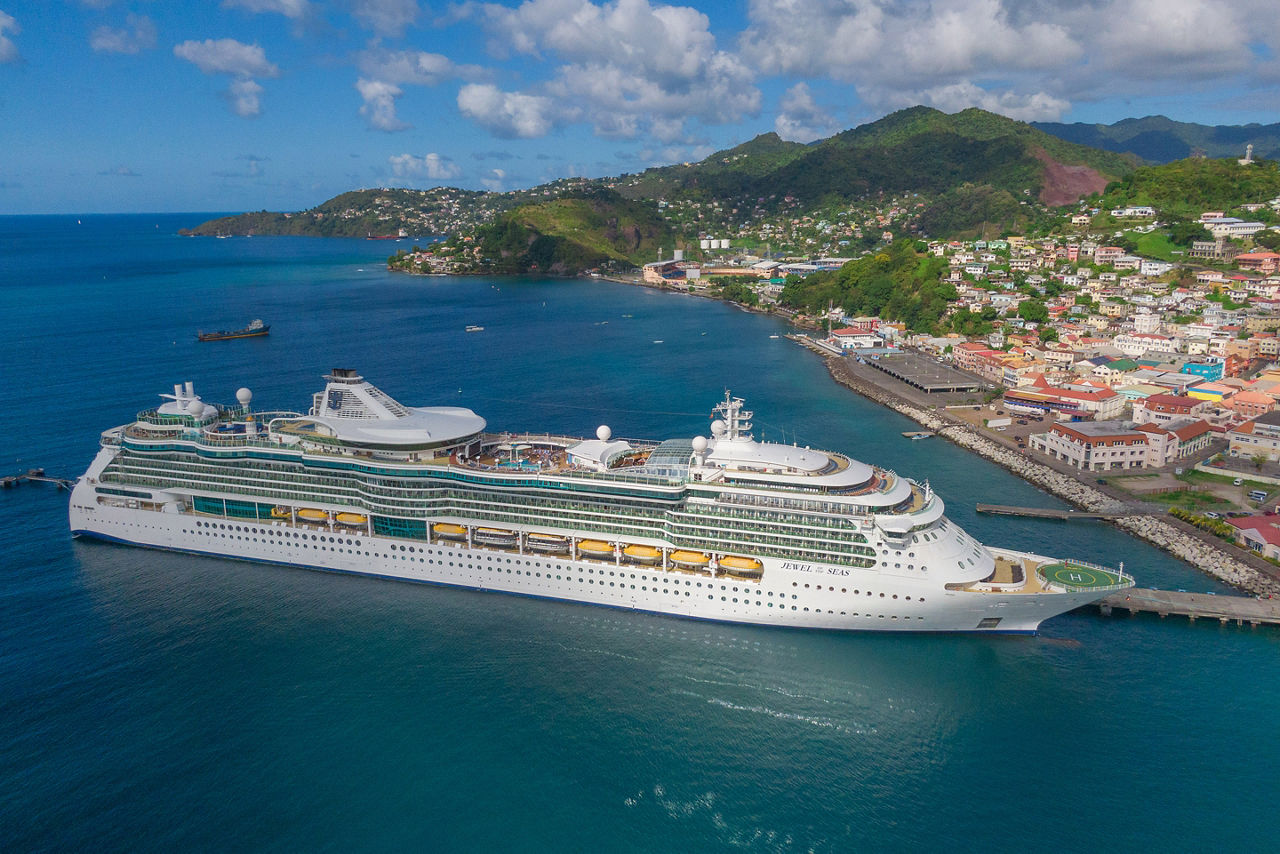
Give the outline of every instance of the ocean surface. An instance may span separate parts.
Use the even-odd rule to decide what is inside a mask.
[[[1280,736],[1280,631],[1080,612],[1049,620],[1038,637],[842,634],[722,625],[591,607],[158,552],[70,539],[66,491],[29,483],[0,493],[0,849],[124,851],[661,851],[706,852],[1276,850]],[[911,442],[898,435],[915,425],[833,384],[819,358],[782,338],[784,324],[709,300],[596,281],[405,277],[385,272],[384,257],[406,243],[285,238],[180,238],[174,232],[206,218],[199,215],[0,217],[0,475],[38,467],[75,478],[95,455],[99,431],[125,422],[188,379],[206,400],[229,402],[247,385],[257,407],[305,409],[329,368],[352,367],[408,405],[469,405],[497,428],[641,437],[705,434],[710,410],[728,388],[755,410],[758,436],[841,450],[933,484],[954,519],[983,541],[1119,564],[1145,585],[1226,592],[1195,569],[1103,524],[976,517],[975,502],[1061,507],[1057,500],[942,440]],[[268,338],[196,344],[197,329],[238,328],[256,317],[273,326]]]

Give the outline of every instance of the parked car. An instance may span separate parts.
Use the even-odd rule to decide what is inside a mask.
[[[1232,481],[1234,486],[1239,486],[1243,485],[1243,478],[1236,478]]]
[[[1221,514],[1217,512],[1213,511],[1209,511],[1205,513],[1206,518],[1216,519],[1221,519]]]

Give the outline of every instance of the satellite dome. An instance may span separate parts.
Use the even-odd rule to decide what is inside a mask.
[[[724,435],[727,430],[727,425],[722,419],[716,419],[711,423],[710,428],[713,436],[719,437]]]
[[[693,438],[692,443],[693,451],[698,454],[702,454],[705,453],[708,447],[708,439],[705,437],[700,435]]]
[[[241,387],[236,393],[236,398],[242,406],[248,406],[252,399],[252,391],[246,387]]]
[[[609,441],[612,435],[611,428],[606,425],[602,425],[597,428],[596,434],[599,440],[605,442]]]
[[[215,406],[208,404],[203,404],[201,408],[202,410],[202,416],[205,418],[210,418],[216,416],[218,411]]]

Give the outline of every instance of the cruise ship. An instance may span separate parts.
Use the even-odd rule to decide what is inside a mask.
[[[836,452],[755,440],[743,400],[727,394],[710,412],[708,435],[646,441],[619,439],[601,425],[593,438],[489,431],[485,420],[467,407],[403,405],[350,369],[335,369],[306,412],[254,410],[250,389],[240,388],[234,405],[207,404],[187,381],[128,424],[102,432],[100,450],[71,493],[69,522],[73,534],[145,547],[545,598],[717,621],[836,630],[1034,633],[1043,621],[1135,583],[1125,572],[1080,561],[982,545],[945,517],[943,501],[929,486]]]

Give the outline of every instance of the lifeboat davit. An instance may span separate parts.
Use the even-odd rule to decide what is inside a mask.
[[[328,521],[329,517],[327,512],[323,510],[311,508],[304,508],[297,511],[297,518],[309,521]]]
[[[342,525],[351,526],[363,526],[367,524],[368,520],[366,516],[362,514],[343,512],[336,515],[336,522]]]
[[[432,531],[441,538],[455,540],[462,540],[466,538],[467,529],[462,526],[450,523],[437,523],[432,526]]]
[[[731,574],[744,577],[757,577],[762,574],[763,564],[759,559],[736,556],[725,556],[720,558],[718,562],[721,569]]]
[[[564,553],[568,552],[570,545],[569,539],[562,536],[540,533],[532,533],[526,536],[526,544],[530,550],[551,553]]]
[[[703,553],[683,550],[678,550],[673,552],[670,556],[671,563],[679,568],[701,569],[706,568],[710,560],[709,556]]]
[[[477,527],[473,533],[473,541],[490,545],[505,546],[515,546],[518,536],[515,532],[499,529],[483,527]]]
[[[583,540],[578,542],[577,546],[577,550],[580,555],[587,557],[599,559],[605,558],[612,559],[614,555],[614,547],[610,544],[602,541],[590,540]]]
[[[629,561],[640,564],[653,565],[661,562],[662,556],[661,550],[650,546],[633,544],[626,546],[623,550],[623,554]]]

